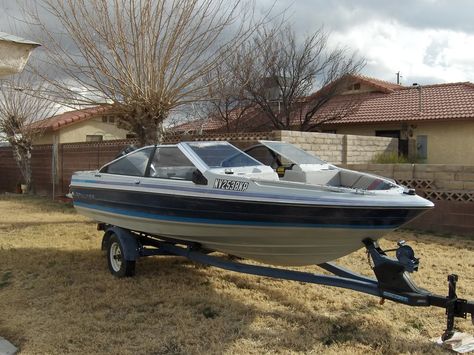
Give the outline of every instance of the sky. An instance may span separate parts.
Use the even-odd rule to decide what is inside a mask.
[[[396,83],[396,73],[400,72],[402,85],[410,85],[417,83],[423,85],[450,82],[469,81],[474,82],[474,0],[400,0],[392,1],[370,0],[294,0],[292,1],[279,1],[276,5],[277,9],[288,8],[288,19],[294,24],[296,33],[303,36],[322,26],[331,33],[331,41],[333,45],[347,46],[366,59],[367,63],[361,74]],[[271,4],[272,0],[265,0],[266,4]]]
[[[366,59],[366,65],[361,74],[396,83],[396,73],[400,72],[402,85],[411,85],[415,83],[424,85],[447,82],[474,81],[474,0],[402,0],[390,1],[368,0],[276,0],[275,13],[286,9],[286,16],[294,28],[297,35],[303,37],[322,26],[331,33],[330,40],[332,45],[346,46]],[[0,31],[13,32],[8,28],[16,17],[20,17],[15,0],[0,0]],[[262,11],[273,4],[275,0],[256,0],[257,8]],[[22,35],[22,23],[13,28],[17,35]]]

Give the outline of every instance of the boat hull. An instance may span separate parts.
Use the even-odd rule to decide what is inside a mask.
[[[401,208],[305,205],[291,203],[232,200],[217,198],[190,196],[180,196],[167,194],[107,189],[79,188],[72,188],[76,210],[81,213],[98,221],[128,229],[174,239],[199,243],[205,248],[276,265],[297,266],[323,263],[346,255],[363,247],[362,241],[367,238],[375,240],[410,220],[424,210],[419,208]]]

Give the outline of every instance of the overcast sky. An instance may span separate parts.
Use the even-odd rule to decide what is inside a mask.
[[[396,72],[400,71],[403,85],[410,85],[415,82],[423,84],[464,81],[474,82],[474,0],[400,0],[392,1],[370,0],[293,0],[277,2],[279,10],[289,5],[289,19],[293,22],[298,33],[303,34],[314,30],[323,24],[332,34],[332,42],[349,46],[366,58],[367,64],[362,74],[394,82],[396,81]],[[270,4],[273,0],[264,0]]]
[[[288,20],[293,23],[296,33],[303,36],[323,25],[331,32],[331,43],[348,46],[367,59],[367,64],[363,71],[364,75],[395,82],[396,72],[400,71],[402,84],[409,85],[415,82],[423,84],[464,81],[474,81],[474,0],[402,0],[390,1],[368,0],[277,0],[276,11],[288,8]],[[14,0],[0,0],[0,31],[13,32],[8,28],[12,21],[7,21],[18,14]],[[274,0],[257,0],[258,7],[262,9],[272,4]],[[16,30],[21,33],[21,26]]]

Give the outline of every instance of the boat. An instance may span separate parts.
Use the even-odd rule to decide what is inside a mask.
[[[144,147],[117,158],[97,170],[73,173],[70,188],[74,205],[78,212],[102,223],[153,236],[159,239],[196,244],[208,251],[216,251],[273,265],[298,266],[324,263],[346,255],[364,247],[364,241],[368,239],[375,241],[433,207],[433,203],[415,194],[414,190],[400,185],[391,179],[337,167],[293,145],[278,141],[262,141],[244,151],[227,142],[194,141]]]

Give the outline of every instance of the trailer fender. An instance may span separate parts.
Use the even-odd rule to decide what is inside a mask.
[[[140,245],[134,235],[130,232],[119,227],[113,226],[106,229],[102,240],[101,249],[103,250],[107,250],[108,244],[111,236],[114,234],[117,236],[122,247],[124,255],[124,259],[128,261],[136,261],[140,256]]]

